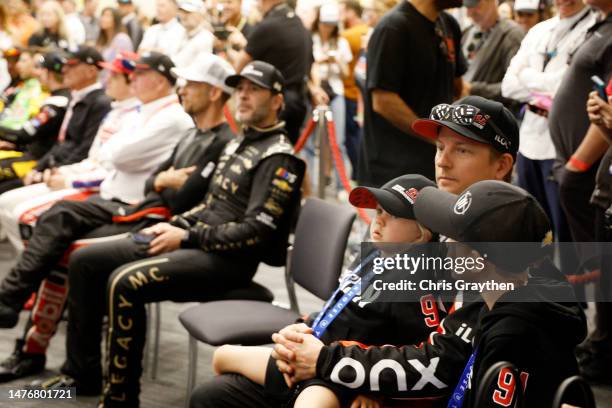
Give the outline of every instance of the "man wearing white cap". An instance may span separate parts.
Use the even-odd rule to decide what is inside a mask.
[[[184,110],[193,117],[196,127],[185,132],[171,155],[154,173],[145,184],[146,198],[132,207],[124,206],[122,211],[118,211],[112,220],[90,232],[88,236],[109,236],[108,232],[138,231],[144,227],[155,224],[165,216],[182,213],[194,207],[201,202],[207,191],[222,151],[227,143],[234,137],[223,115],[223,107],[233,91],[223,83],[234,72],[231,66],[218,56],[207,54],[199,57],[189,67],[182,69],[174,68],[170,71],[183,82],[179,92]],[[99,305],[90,307],[81,305],[81,298],[89,296],[87,280],[78,277],[69,284],[74,296],[71,301],[79,310],[73,312],[74,322],[70,324],[67,344],[69,357],[61,371],[75,378],[60,376],[45,382],[45,386],[55,388],[70,385],[74,380],[81,388],[81,392],[96,394],[100,392],[101,372],[96,371],[102,361],[88,350],[93,347],[99,351],[99,344],[85,333],[85,340],[77,330],[87,330],[91,327],[81,319],[88,313],[97,313]],[[96,362],[84,371],[83,361]],[[120,237],[114,236],[103,240],[108,243]]]
[[[516,0],[514,4],[515,20],[523,29],[526,34],[531,28],[544,19],[544,11],[545,3],[539,0]]]
[[[179,15],[180,21],[186,31],[184,40],[179,50],[172,58],[177,67],[181,68],[190,64],[194,58],[205,53],[212,53],[213,47],[214,35],[204,27],[205,19],[205,8],[202,0],[181,0],[178,2],[179,8]]]

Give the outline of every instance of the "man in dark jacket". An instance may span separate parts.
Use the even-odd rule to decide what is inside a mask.
[[[144,307],[146,303],[163,300],[186,301],[204,300],[229,289],[248,285],[261,261],[278,265],[284,262],[288,235],[295,209],[299,202],[299,192],[305,164],[292,154],[292,148],[278,115],[283,103],[283,77],[271,64],[255,61],[245,67],[241,73],[228,78],[225,84],[237,88],[237,117],[244,126],[242,134],[227,145],[215,170],[205,168],[203,172],[212,171],[212,181],[202,204],[166,223],[161,223],[142,230],[138,236],[80,249],[72,255],[69,267],[69,284],[71,291],[69,303],[70,317],[67,342],[67,361],[61,371],[72,378],[60,377],[51,386],[75,385],[80,393],[96,394],[101,391],[102,375],[100,348],[102,318],[107,312],[111,329],[108,344],[108,379],[104,392],[104,406],[137,406],[140,389],[141,361],[145,326]],[[125,347],[128,337],[129,347]]]
[[[42,181],[43,170],[80,161],[86,157],[101,122],[104,117],[111,109],[110,101],[98,80],[99,68],[98,63],[104,60],[99,52],[92,47],[80,46],[79,48],[69,53],[63,60],[64,85],[72,91],[71,100],[59,130],[57,142],[38,162],[34,170],[27,174],[22,182],[26,185]]]
[[[516,103],[509,99],[501,97],[501,83],[512,58],[519,48],[525,32],[515,22],[499,17],[496,0],[464,0],[464,5],[467,9],[468,15],[474,23],[465,30],[462,36],[462,50],[468,62],[468,69],[463,78],[463,95],[477,95],[502,102],[509,108],[516,107]]]
[[[43,56],[39,64],[40,71],[39,78],[43,86],[51,92],[50,96],[44,100],[38,114],[17,129],[5,126],[0,126],[0,139],[14,146],[13,148],[24,154],[15,158],[15,162],[34,161],[44,156],[52,147],[56,140],[70,100],[70,91],[65,87],[62,74],[63,62],[63,53],[52,51]],[[6,190],[23,185],[19,177],[19,173],[12,165],[12,160],[6,159],[1,164],[3,176],[2,189]]]
[[[34,313],[43,314],[37,310],[39,303],[59,312],[53,316],[38,316],[37,321],[28,325],[28,331],[24,340],[18,340],[15,351],[11,357],[0,364],[0,382],[10,380],[35,373],[44,368],[46,348],[54,330],[48,330],[57,324],[68,290],[66,274],[55,271],[57,263],[73,240],[84,237],[89,238],[106,237],[105,241],[120,238],[114,235],[138,230],[193,207],[203,200],[222,149],[234,137],[223,116],[223,108],[232,90],[224,84],[224,80],[234,72],[230,65],[217,56],[206,54],[186,69],[173,71],[178,76],[186,80],[187,84],[180,90],[184,110],[193,116],[198,128],[189,130],[175,148],[170,158],[161,164],[145,183],[145,199],[133,206],[117,205],[106,208],[102,202],[83,202],[71,201],[66,208],[60,206],[54,211],[63,212],[60,226],[52,218],[41,218],[34,232],[35,245],[30,245],[23,256],[40,262],[20,262],[0,287],[0,325],[7,327],[15,324],[24,298],[37,288],[41,277],[45,278],[42,283]],[[44,248],[44,253],[31,254],[35,246],[38,253]],[[37,265],[42,271],[32,269],[32,265]],[[54,292],[52,298],[45,295],[50,292]],[[87,242],[80,242],[75,246],[82,246]],[[45,330],[38,325],[45,324]]]

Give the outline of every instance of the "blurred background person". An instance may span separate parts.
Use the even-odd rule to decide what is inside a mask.
[[[92,45],[95,44],[99,34],[99,22],[96,16],[98,5],[98,0],[85,0],[83,4],[83,8],[80,14],[80,19],[85,31],[86,44]]]
[[[526,33],[534,26],[540,22],[550,18],[549,12],[547,13],[545,0],[516,0],[514,3],[514,21],[522,27],[525,33]]]
[[[66,48],[73,44],[66,26],[64,11],[60,4],[56,1],[48,0],[43,3],[38,10],[37,17],[40,24],[40,29],[29,38],[28,45],[32,46],[48,48],[52,47],[59,48]]]
[[[355,66],[360,56],[362,42],[362,38],[368,33],[369,29],[368,25],[363,22],[361,18],[363,10],[358,0],[348,0],[340,3],[341,18],[344,28],[341,34],[342,38],[346,39],[350,47],[352,55],[352,59],[348,67],[348,75],[343,79],[345,106],[345,143],[346,151],[352,167],[352,179],[356,179],[356,173],[360,142],[361,138],[361,131],[360,126],[357,122],[359,90],[356,84],[354,74]]]
[[[501,18],[505,18],[507,19],[514,20],[515,19],[514,8],[514,1],[510,0],[506,1],[503,1],[503,2],[499,4],[498,9],[499,14]]]
[[[121,16],[117,8],[108,7],[103,9],[100,15],[100,32],[96,42],[96,47],[106,62],[111,62],[122,52],[130,52],[134,51],[133,45],[131,39],[127,34],[124,26],[121,21]]]
[[[467,9],[467,14],[474,23],[464,31],[461,39],[462,49],[468,63],[468,69],[463,78],[463,85],[462,96],[475,95],[501,102],[518,113],[518,104],[512,100],[501,96],[501,83],[512,58],[519,49],[524,33],[520,26],[511,20],[500,18],[496,0],[464,0],[463,4]]]
[[[7,50],[12,47],[13,41],[10,35],[8,23],[8,17],[6,11],[6,7],[4,3],[0,3],[0,51]],[[8,70],[8,66],[7,62],[5,58],[0,58],[0,93],[10,84],[11,80],[10,74]]]
[[[340,9],[335,3],[325,3],[320,8],[311,28],[313,47],[313,61],[311,76],[314,84],[323,89],[326,95],[326,103],[331,107],[336,134],[336,138],[340,153],[348,173],[349,169],[345,144],[345,107],[343,79],[349,76],[349,63],[354,59],[348,41],[339,34]],[[338,191],[343,191],[338,172],[336,170],[337,180],[336,185]]]
[[[19,88],[22,81],[17,70],[17,64],[21,51],[19,48],[13,47],[3,50],[2,55],[3,60],[6,61],[7,66],[7,70],[10,80],[9,84],[2,90],[2,94],[0,97],[0,111],[2,111],[5,106],[9,104]]]
[[[221,19],[227,29],[234,29],[240,31],[246,39],[252,31],[253,27],[248,21],[247,16],[242,16],[242,0],[219,0],[217,4],[221,6]]]
[[[285,80],[283,91],[285,105],[280,115],[281,119],[285,121],[288,136],[294,144],[297,140],[307,112],[307,106],[306,81],[309,76],[312,60],[312,40],[310,34],[294,11],[282,0],[259,0],[259,10],[263,15],[263,19],[253,29],[243,50],[239,52],[235,58],[230,61],[238,73],[252,60],[259,60],[271,64],[281,72]],[[234,35],[239,36],[240,32],[235,31]]]
[[[148,28],[145,32],[142,41],[139,46],[138,51],[140,53],[147,51],[157,51],[169,56],[174,57],[182,45],[186,35],[185,28],[179,22],[177,18],[178,10],[178,6],[174,0],[156,0],[156,19],[157,23]]]
[[[202,0],[179,0],[179,18],[181,23],[185,29],[186,35],[179,51],[171,58],[178,68],[189,66],[197,56],[206,53],[212,53],[213,50],[214,36],[205,26],[205,7]]]
[[[131,39],[133,44],[133,49],[138,49],[143,36],[143,30],[142,26],[139,21],[136,8],[132,1],[133,0],[118,0],[118,9],[122,17],[122,24],[126,27],[127,33]]]
[[[6,0],[2,2],[6,7],[6,11],[8,16],[8,23],[14,46],[24,46],[28,45],[28,41],[34,32],[38,29],[39,25],[31,15],[27,3],[22,0]]]
[[[60,0],[65,16],[65,22],[68,33],[73,43],[77,45],[84,44],[86,40],[86,34],[85,29],[77,12],[77,5],[75,0]]]

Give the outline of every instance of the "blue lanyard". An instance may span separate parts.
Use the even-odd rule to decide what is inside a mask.
[[[448,403],[447,408],[461,408],[463,404],[465,397],[466,392],[470,383],[473,372],[473,368],[477,352],[477,348],[471,355],[466,365],[459,381]]]
[[[329,326],[341,312],[361,290],[362,286],[367,286],[372,279],[376,274],[372,271],[355,283],[353,287],[346,293],[342,297],[333,307],[331,307],[333,302],[343,287],[343,283],[348,281],[357,275],[364,265],[368,265],[374,258],[380,255],[380,251],[373,251],[366,259],[359,263],[355,269],[348,275],[334,292],[324,306],[312,325],[313,332],[315,337],[320,338],[325,332]]]

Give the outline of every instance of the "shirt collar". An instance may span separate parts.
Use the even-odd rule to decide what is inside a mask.
[[[135,18],[135,14],[133,11],[122,18],[122,23],[125,24],[134,18]]]
[[[137,98],[133,97],[129,98],[128,98],[121,101],[113,101],[111,104],[112,109],[127,110],[128,110],[132,109],[141,104],[141,103]]]
[[[83,99],[83,98],[91,92],[95,90],[102,89],[102,87],[101,83],[97,82],[84,88],[79,90],[72,91],[71,96],[74,103],[76,103]]]
[[[178,103],[178,97],[174,94],[172,94],[155,100],[146,104],[143,104],[142,107],[141,112],[155,111],[160,108],[167,104],[174,102],[174,101]]]

